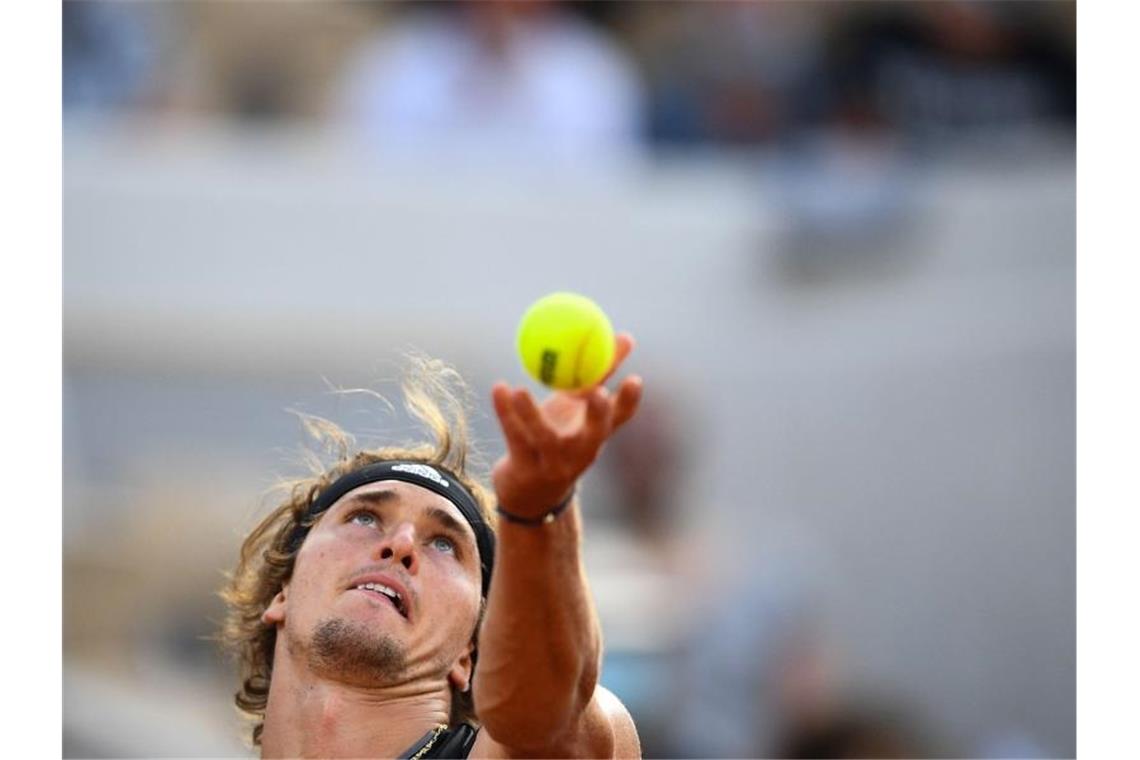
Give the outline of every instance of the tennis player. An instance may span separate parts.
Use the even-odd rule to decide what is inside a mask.
[[[351,439],[325,421],[313,422],[315,431],[337,452],[336,464],[290,485],[288,498],[244,539],[238,565],[222,594],[229,607],[223,637],[239,659],[242,681],[235,702],[252,719],[252,740],[264,757],[478,757],[640,757],[639,737],[627,709],[597,682],[603,642],[580,557],[581,521],[575,486],[612,434],[635,414],[643,387],[639,377],[626,376],[612,393],[602,386],[580,393],[555,392],[539,405],[527,390],[498,383],[493,387],[493,403],[506,443],[506,454],[493,466],[490,490],[468,473],[469,442],[458,374],[439,362],[421,360],[403,387],[408,408],[433,432],[434,443],[355,451]],[[634,340],[624,332],[617,337],[615,371],[632,349]]]

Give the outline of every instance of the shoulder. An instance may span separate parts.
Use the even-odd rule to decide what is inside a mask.
[[[480,731],[470,754],[470,758],[513,758],[543,756],[606,758],[641,758],[641,747],[635,724],[628,710],[616,696],[603,686],[597,685],[590,701],[580,718],[577,726],[572,727],[567,736],[552,742],[551,746],[543,748],[512,748],[498,741],[484,730]]]
[[[599,685],[595,690],[593,702],[597,703],[612,731],[614,743],[612,758],[641,758],[640,740],[632,717],[625,705],[609,690]]]

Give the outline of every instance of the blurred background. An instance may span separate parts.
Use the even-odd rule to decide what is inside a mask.
[[[330,417],[370,444],[405,440],[415,433],[403,414],[333,388],[372,387],[396,401],[401,352],[416,348],[455,364],[475,390],[475,428],[489,463],[503,451],[488,399],[493,381],[527,382],[513,352],[515,324],[530,302],[553,289],[585,292],[640,341],[628,368],[646,376],[645,406],[584,482],[585,557],[607,640],[602,680],[633,712],[647,757],[1070,756],[1075,755],[1075,4],[1070,2],[678,2],[598,3],[82,2],[63,3],[64,205],[64,756],[251,756],[233,700],[237,676],[210,639],[224,611],[216,595],[244,533],[274,505],[264,494],[280,477],[297,474],[304,438],[295,411]]]

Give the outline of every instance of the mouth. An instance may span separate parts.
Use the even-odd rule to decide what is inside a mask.
[[[354,590],[359,591],[379,600],[385,601],[393,605],[397,612],[406,619],[409,617],[407,602],[399,591],[385,584],[377,582],[365,582],[352,586]]]

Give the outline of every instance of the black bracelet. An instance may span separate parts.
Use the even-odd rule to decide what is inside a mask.
[[[573,500],[576,495],[576,486],[567,497],[553,509],[543,515],[536,517],[525,517],[511,513],[505,510],[500,506],[496,504],[496,512],[508,521],[513,523],[530,526],[539,526],[551,523],[556,519],[559,514],[566,510]]]

